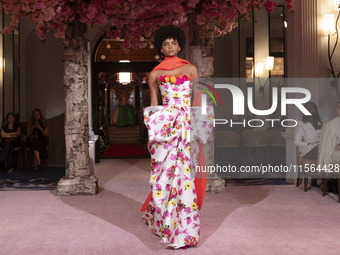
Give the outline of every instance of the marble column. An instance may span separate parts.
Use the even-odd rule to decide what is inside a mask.
[[[312,95],[312,101],[318,104],[319,99],[318,86],[318,82],[315,78],[313,84],[307,82],[314,80],[305,78],[314,78],[319,76],[318,40],[317,19],[317,0],[303,0],[294,2],[295,8],[294,13],[287,12],[287,29],[286,33],[287,37],[287,78],[302,78],[298,84],[296,79],[292,82],[288,82],[287,87],[295,86],[304,87],[310,91]],[[294,143],[294,128],[287,128],[285,133],[283,135],[286,141],[286,165],[296,165],[296,149]],[[286,119],[290,119],[301,120],[302,115],[295,106],[288,106]],[[292,172],[286,174],[286,181],[292,183],[296,183],[297,173]]]

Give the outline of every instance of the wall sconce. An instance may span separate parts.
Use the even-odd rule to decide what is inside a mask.
[[[123,83],[121,84],[125,85],[131,82],[131,73],[129,72],[120,72],[119,71],[118,76],[119,83]]]
[[[263,68],[264,64],[262,63],[257,63],[256,67],[256,71],[255,75],[258,77],[258,81],[260,85],[259,91],[258,94],[261,93],[262,93],[262,99],[260,100],[263,100],[264,96],[264,88],[269,80],[269,79],[271,75],[271,71],[273,70],[274,64],[274,57],[270,56],[267,57],[266,70],[269,70],[269,75],[264,85],[261,84],[260,78],[263,74]]]
[[[271,74],[272,69],[273,71],[274,63],[274,57],[270,56],[267,57],[266,70],[269,70],[269,78]]]
[[[338,11],[340,10],[340,0],[334,0],[334,8],[337,12]]]
[[[325,35],[329,35],[334,34],[335,31],[333,30],[335,29],[334,22],[334,14],[326,14],[328,15],[324,15],[323,19],[324,33]]]
[[[335,88],[336,88],[337,93],[340,100],[340,95],[338,89],[338,83],[337,79],[340,75],[340,70],[336,76],[332,63],[332,58],[338,42],[338,36],[339,38],[338,31],[338,23],[340,15],[340,0],[334,0],[334,6],[335,10],[339,11],[339,13],[337,17],[336,22],[334,22],[334,14],[330,14],[324,15],[323,22],[324,30],[324,34],[329,36],[328,37],[328,58],[330,66],[329,70],[333,76],[334,80],[331,82],[331,86]],[[336,39],[332,52],[330,50],[330,35],[334,35],[332,34],[336,33]]]
[[[263,74],[263,70],[264,64],[259,62],[258,62],[256,66],[255,77],[256,75],[259,79]]]

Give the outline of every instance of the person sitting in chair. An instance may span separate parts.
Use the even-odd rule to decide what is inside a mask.
[[[318,162],[318,166],[322,169],[329,169],[331,164],[335,164],[332,167],[333,172],[336,172],[335,168],[337,164],[339,170],[340,158],[340,123],[339,125],[340,119],[340,100],[337,104],[337,116],[325,124],[320,137],[319,151],[317,157]]]
[[[307,115],[303,115],[302,121],[298,121],[298,124],[295,129],[295,134],[294,138],[295,140],[295,144],[299,149],[300,157],[307,159],[316,159],[318,150],[319,138],[323,124],[320,117],[316,104],[312,102],[309,102],[304,105],[306,108],[312,115],[308,116]]]
[[[30,122],[27,127],[27,135],[25,139],[27,142],[27,147],[31,148],[33,151],[34,166],[34,170],[37,171],[40,166],[40,158],[42,157],[46,158],[48,157],[48,153],[46,143],[46,138],[48,139],[49,137],[48,132],[48,128],[45,120],[41,113],[40,109],[34,109],[32,113],[32,116]]]
[[[7,162],[7,172],[12,172],[13,168],[12,166],[13,164],[13,148],[19,147],[20,143],[19,137],[21,132],[21,129],[19,125],[14,122],[15,118],[13,113],[7,113],[6,118],[7,124],[2,127],[1,130],[1,135],[2,141],[0,147],[1,145],[2,150],[0,154],[0,162],[3,161]]]
[[[295,134],[294,138],[295,142],[295,146],[299,148],[300,157],[307,159],[317,159],[317,155],[319,147],[319,139],[323,125],[316,104],[312,102],[309,102],[304,105],[306,108],[312,115],[308,116],[307,115],[303,115],[302,121],[298,121],[298,124],[295,129]],[[301,177],[299,185],[303,182]],[[312,188],[310,184],[308,188]]]

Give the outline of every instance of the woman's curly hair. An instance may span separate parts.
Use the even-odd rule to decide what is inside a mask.
[[[161,51],[163,42],[167,39],[172,39],[177,40],[179,45],[181,49],[180,51],[184,50],[185,44],[185,35],[184,30],[180,28],[173,25],[167,25],[161,27],[155,32],[154,41],[154,45],[157,51],[164,56],[164,55]]]

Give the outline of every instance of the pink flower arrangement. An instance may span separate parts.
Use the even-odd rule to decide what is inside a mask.
[[[3,29],[3,33],[9,34],[14,30],[18,28],[19,19],[27,15],[34,23],[36,27],[36,35],[44,42],[46,33],[52,31],[56,31],[55,36],[58,38],[65,38],[65,32],[69,24],[73,23],[77,20],[89,26],[95,25],[99,26],[100,33],[107,32],[107,35],[115,39],[122,36],[123,29],[125,34],[122,46],[124,52],[128,52],[130,48],[143,48],[152,43],[154,33],[160,26],[172,24],[183,28],[188,27],[188,15],[196,10],[197,4],[200,3],[200,11],[195,17],[197,24],[201,25],[203,29],[209,29],[213,18],[222,29],[215,30],[215,36],[221,36],[237,27],[237,18],[251,20],[248,15],[253,11],[263,7],[269,13],[273,12],[277,4],[269,0],[214,0],[210,1],[190,0],[175,0],[171,1],[151,0],[92,0],[86,1],[64,0],[0,0],[0,5],[4,8],[5,12],[13,14],[11,23]],[[291,11],[294,9],[294,0],[285,0],[287,8]],[[105,28],[108,23],[117,28],[113,31]],[[142,36],[146,40],[140,40]],[[176,78],[176,85],[179,82]]]

